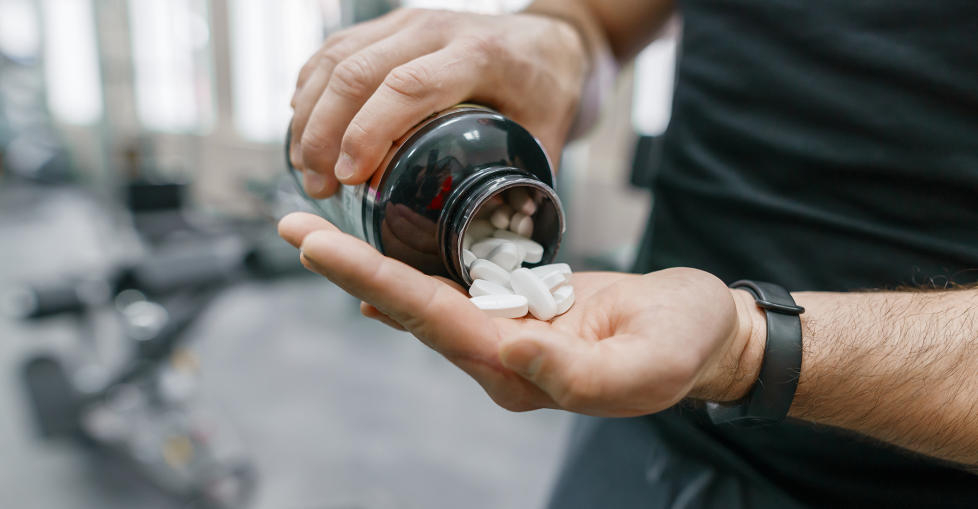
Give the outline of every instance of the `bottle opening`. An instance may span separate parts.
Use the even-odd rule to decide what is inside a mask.
[[[493,236],[495,232],[473,231],[473,224],[480,222],[485,228],[485,221],[491,221],[493,215],[502,209],[507,211],[510,218],[519,211],[532,223],[532,232],[526,235],[527,229],[521,232],[543,247],[543,254],[539,261],[523,263],[529,267],[551,263],[559,249],[565,227],[562,205],[554,190],[537,179],[528,176],[520,170],[505,168],[482,179],[463,192],[454,203],[442,233],[445,261],[453,279],[467,286],[471,284],[472,280],[463,262],[462,253],[466,243],[474,241],[473,235],[480,237]],[[493,228],[520,234],[520,225],[503,224],[499,217]],[[521,211],[519,203],[526,200],[533,202]],[[517,205],[513,205],[514,196],[518,196]],[[467,234],[470,240],[465,241]]]

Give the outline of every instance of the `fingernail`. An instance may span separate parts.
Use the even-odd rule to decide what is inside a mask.
[[[308,194],[315,195],[320,194],[325,188],[327,184],[327,180],[325,176],[314,171],[310,170],[304,170],[304,186]]]
[[[335,175],[340,180],[345,180],[350,178],[355,172],[354,162],[351,156],[344,152],[340,154],[335,167]]]
[[[539,371],[543,361],[543,350],[533,342],[523,341],[515,344],[507,345],[500,353],[500,359],[503,365],[527,377],[531,378],[535,376]]]

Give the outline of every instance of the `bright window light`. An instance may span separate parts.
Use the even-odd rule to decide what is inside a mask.
[[[40,36],[37,17],[34,5],[30,0],[0,0],[0,52],[14,59],[30,60],[38,56],[40,44]]]
[[[664,36],[652,43],[639,54],[635,61],[635,81],[632,111],[632,123],[638,133],[649,136],[657,136],[664,133],[670,122],[675,74],[677,42],[676,35],[672,33]]]
[[[86,125],[98,122],[101,118],[103,109],[101,85],[92,0],[44,0],[42,4],[44,24],[44,66],[46,78],[48,104],[52,114],[56,120],[64,123]]]
[[[207,0],[129,0],[128,4],[135,75],[135,89],[137,113],[142,125],[152,130],[171,132],[203,132],[210,128],[214,119]]]
[[[328,1],[316,0],[282,0],[278,2],[263,0],[236,0],[229,3],[232,64],[233,116],[236,129],[245,138],[257,141],[278,141],[283,138],[291,115],[290,101],[298,72],[307,59],[319,48],[327,31],[338,26],[340,22],[339,0]]]

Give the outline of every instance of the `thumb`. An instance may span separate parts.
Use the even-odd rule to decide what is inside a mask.
[[[532,340],[515,340],[502,343],[499,350],[499,354],[501,363],[508,368],[518,373],[525,378],[533,380],[539,372],[545,356],[544,346],[537,342]]]
[[[588,389],[595,373],[590,366],[593,360],[593,346],[579,338],[552,331],[542,331],[503,342],[499,348],[499,356],[502,364],[532,382],[549,395],[563,408],[580,411],[591,404],[590,398],[599,396]]]

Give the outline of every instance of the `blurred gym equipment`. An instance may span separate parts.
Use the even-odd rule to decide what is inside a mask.
[[[32,283],[0,291],[0,303],[5,314],[25,320],[40,321],[59,316],[70,316],[78,325],[78,347],[72,354],[38,353],[23,361],[22,378],[38,434],[45,439],[67,439],[100,454],[106,453],[134,467],[160,488],[196,508],[243,508],[254,489],[258,475],[231,426],[194,399],[199,365],[182,346],[188,329],[220,292],[246,278],[269,278],[300,270],[292,249],[268,231],[267,223],[231,225],[220,231],[197,231],[182,218],[181,185],[136,183],[129,187],[130,202],[142,205],[131,213],[148,250],[134,262],[111,268],[104,274],[60,275],[56,281]],[[99,352],[101,332],[90,317],[103,308],[113,308],[129,357],[119,365],[105,365]],[[139,220],[153,214],[153,221]]]

